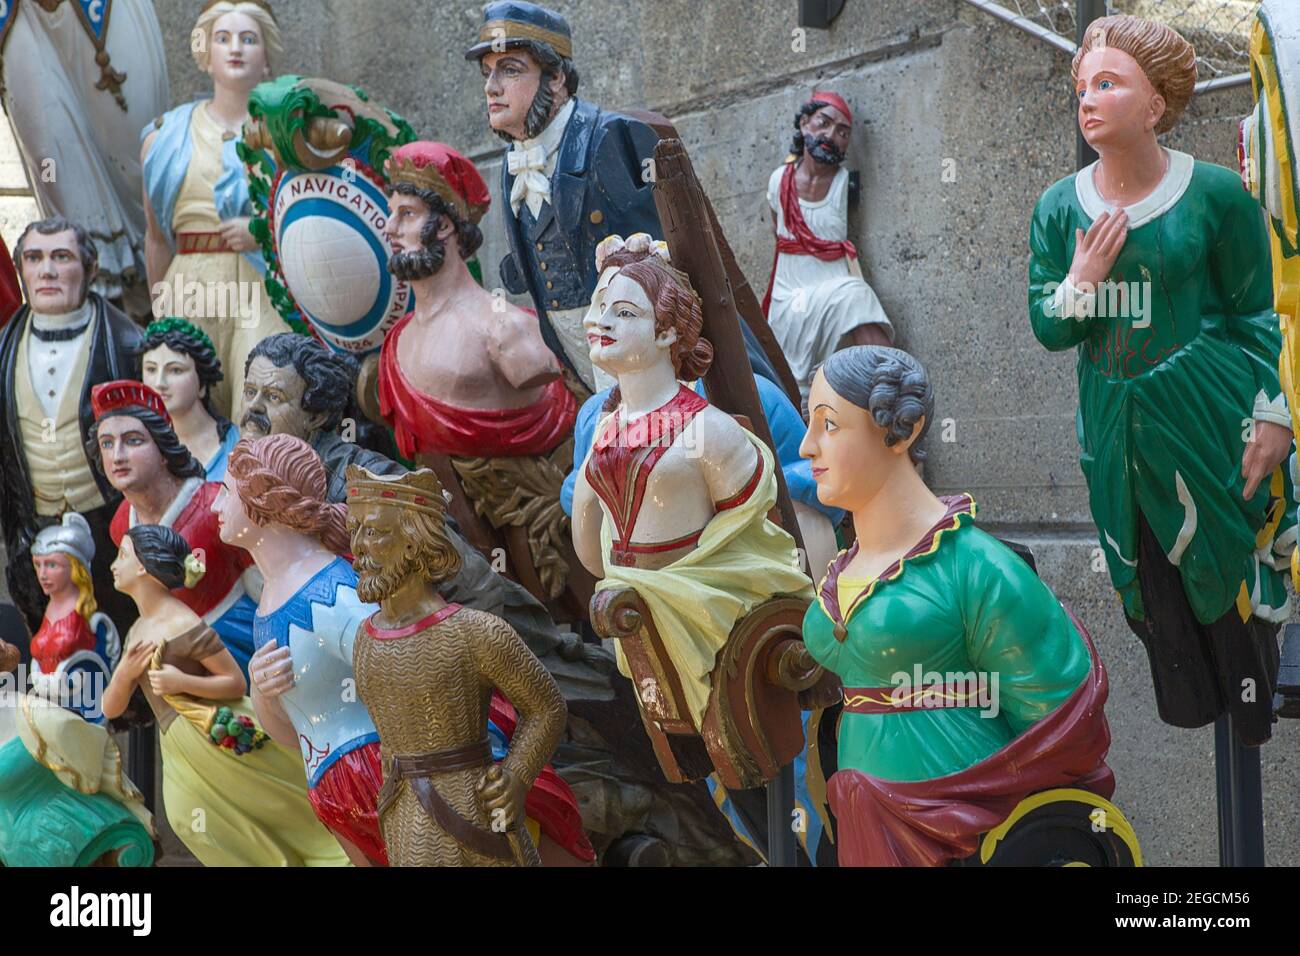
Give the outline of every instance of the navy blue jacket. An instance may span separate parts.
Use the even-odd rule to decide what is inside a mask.
[[[562,139],[551,181],[551,204],[544,206],[538,225],[547,229],[544,255],[551,264],[552,272],[574,270],[581,276],[581,300],[559,301],[559,309],[586,306],[597,282],[595,251],[599,241],[612,234],[626,237],[642,231],[662,241],[663,235],[653,197],[653,180],[647,171],[660,136],[648,125],[625,114],[605,110],[575,97],[573,110]],[[509,201],[514,180],[504,159],[502,165],[502,209],[511,251],[502,261],[499,269],[504,287],[513,294],[528,294],[536,306],[542,338],[561,362],[572,370],[571,364],[545,317],[554,299],[545,287],[546,277],[537,267],[539,253],[528,242]],[[754,372],[779,384],[778,378],[747,325],[740,323]],[[548,217],[553,217],[555,229],[549,229]]]
[[[554,215],[556,228],[550,232],[550,245],[561,244],[559,249],[548,249],[548,254],[557,253],[566,268],[575,270],[581,275],[582,302],[561,302],[561,309],[585,305],[596,285],[595,250],[599,241],[614,233],[625,237],[641,231],[663,239],[652,193],[653,181],[643,173],[660,137],[648,125],[620,113],[601,110],[594,105],[575,97],[573,111],[563,136],[551,178],[551,204],[543,207],[542,220]],[[501,263],[502,282],[512,294],[529,294],[542,318],[554,300],[546,294],[545,280],[536,267],[537,258],[508,202],[514,180],[504,160],[502,166],[503,213],[511,252]],[[564,353],[546,321],[539,322],[546,343],[567,364]]]

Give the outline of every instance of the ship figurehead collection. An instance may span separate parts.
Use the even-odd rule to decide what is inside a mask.
[[[982,528],[973,496],[932,492],[924,466],[942,410],[960,399],[931,377],[865,278],[850,224],[855,108],[831,81],[798,92],[794,143],[765,186],[773,259],[762,303],[747,283],[675,128],[657,114],[611,110],[578,96],[580,37],[563,14],[525,0],[487,2],[465,55],[467,76],[483,90],[488,131],[505,146],[495,198],[472,152],[430,137],[353,85],[285,72],[281,23],[269,0],[206,0],[194,25],[194,59],[212,94],[169,110],[152,40],[137,64],[108,30],[108,0],[87,31],[103,78],[69,119],[90,151],[113,148],[100,112],[124,122],[158,99],[162,115],[128,130],[131,190],[100,202],[113,223],[143,198],[140,219],[100,242],[104,224],[50,215],[25,228],[12,254],[26,303],[0,319],[0,515],[10,607],[0,614],[0,866],[153,866],[168,829],[203,866],[649,866],[693,863],[868,866],[1142,866],[1139,836],[1114,799],[1107,667],[1085,623],[1055,596],[1026,547]],[[1297,560],[1294,444],[1300,311],[1300,16],[1287,0],[1263,0],[1249,44],[1257,107],[1241,124],[1239,175],[1158,143],[1181,119],[1197,81],[1196,51],[1173,27],[1133,16],[1107,16],[1087,26],[1070,67],[1079,133],[1098,157],[1029,204],[1028,327],[1045,350],[1077,352],[1080,463],[1109,583],[1148,663],[1159,719],[1177,728],[1217,724],[1221,806],[1240,840],[1228,862],[1263,862],[1258,757],[1279,716],[1300,716],[1300,639],[1278,648]],[[12,26],[50,45],[58,37],[28,1],[0,15],[0,52]],[[154,291],[153,315],[126,314],[144,277]],[[154,18],[114,0],[120,15],[154,38]],[[479,255],[504,252],[494,290]],[[60,208],[86,207],[60,183]],[[26,112],[15,128],[38,141]]]

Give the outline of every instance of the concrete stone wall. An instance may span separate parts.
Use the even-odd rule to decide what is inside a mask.
[[[951,419],[948,442],[932,433],[927,478],[940,493],[971,491],[981,503],[981,522],[988,530],[1032,545],[1043,577],[1088,625],[1111,674],[1111,763],[1120,784],[1114,800],[1134,824],[1150,864],[1213,864],[1217,860],[1212,730],[1175,731],[1156,718],[1144,653],[1125,625],[1105,574],[1093,569],[1094,540],[1072,423],[1077,400],[1073,354],[1049,354],[1032,338],[1026,317],[1026,227],[1035,200],[1049,184],[1073,171],[1075,126],[1067,56],[957,0],[852,0],[829,32],[808,31],[803,49],[794,42],[796,0],[641,0],[556,0],[574,27],[582,96],[609,106],[658,110],[676,123],[747,276],[761,295],[770,268],[772,240],[763,197],[768,176],[786,153],[794,111],[816,84],[832,88],[848,99],[857,119],[848,165],[861,175],[862,197],[852,216],[865,273],[898,329],[900,343],[926,362],[939,391],[938,420]],[[476,5],[411,0],[277,0],[287,50],[279,69],[361,85],[379,103],[407,117],[421,136],[442,139],[474,158],[496,191],[503,145],[487,129],[478,67],[462,59],[480,18]],[[1300,864],[1300,728],[1291,722],[1263,751],[1269,862]],[[1197,98],[1166,144],[1227,166],[1234,163],[1235,122],[1251,105],[1249,89],[1239,88]],[[203,90],[203,80],[188,53],[195,0],[155,0],[167,41],[173,93],[178,102]],[[489,286],[504,248],[497,194],[482,255]]]

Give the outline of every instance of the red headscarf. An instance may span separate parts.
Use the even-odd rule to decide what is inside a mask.
[[[852,114],[845,100],[837,94],[829,91],[814,91],[809,102],[818,102],[825,103],[833,107],[843,114],[847,121],[852,124]]]

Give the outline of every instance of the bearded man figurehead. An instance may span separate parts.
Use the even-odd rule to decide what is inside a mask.
[[[346,468],[348,520],[354,569],[358,576],[357,593],[364,602],[377,603],[408,587],[417,590],[453,577],[460,570],[461,558],[445,532],[446,505],[441,484],[433,471],[422,469],[399,476],[379,476],[358,465]]]

